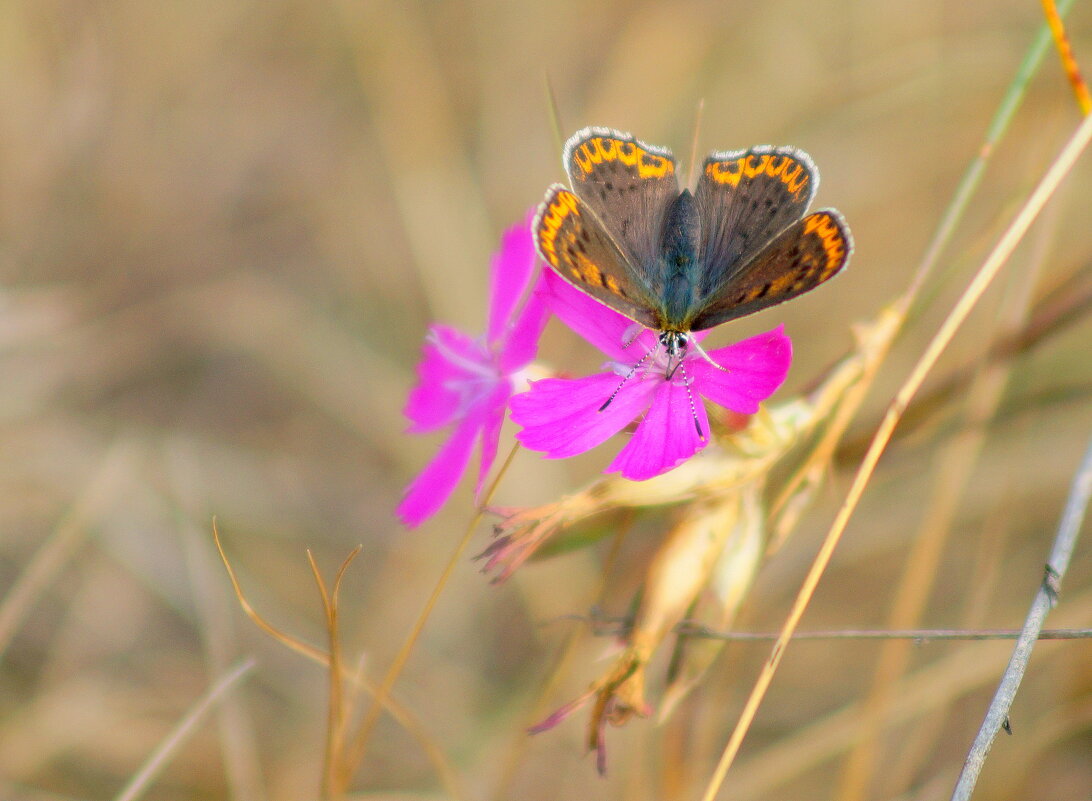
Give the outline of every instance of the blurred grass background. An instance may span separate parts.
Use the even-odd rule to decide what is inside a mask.
[[[0,516],[0,596],[9,600],[0,635],[0,799],[111,799],[155,745],[239,656],[257,654],[259,666],[146,792],[149,800],[316,798],[324,738],[325,674],[271,641],[241,616],[209,540],[213,514],[250,598],[272,623],[319,644],[325,635],[304,548],[330,573],[355,543],[364,547],[342,590],[346,646],[377,678],[387,666],[472,512],[467,487],[422,530],[404,532],[391,515],[404,486],[431,456],[438,439],[405,437],[400,411],[429,321],[483,331],[489,258],[503,228],[520,219],[562,175],[542,84],[550,74],[565,135],[584,125],[610,125],[672,148],[686,163],[697,99],[706,99],[700,152],[769,142],[807,149],[823,173],[817,203],[841,209],[858,244],[848,274],[814,294],[715,333],[715,345],[785,322],[798,354],[782,399],[805,387],[851,344],[849,329],[903,289],[1040,22],[1037,2],[557,2],[176,2],[9,0],[0,5]],[[1008,385],[958,510],[922,626],[951,625],[1018,626],[1035,589],[1069,482],[1089,431],[1089,322],[1083,318],[1009,364]],[[463,562],[395,691],[459,772],[467,799],[491,799],[568,624],[553,618],[589,609],[606,546],[531,564],[497,588]],[[507,799],[691,799],[703,786],[768,646],[737,644],[669,726],[640,722],[609,734],[610,776],[601,781],[582,752],[583,716],[530,741]],[[866,692],[879,648],[875,642],[806,642],[791,648],[723,797],[805,799],[837,797],[847,737],[834,715]],[[958,392],[889,452],[804,623],[805,628],[881,627],[945,447],[962,427]],[[990,799],[1086,798],[1092,783],[1092,649],[1078,641],[1042,644],[1012,717],[1015,736],[996,743],[979,794]],[[970,272],[1080,117],[1054,52],[1050,51],[943,264],[949,277],[894,351],[855,433],[864,435]],[[946,798],[1009,646],[971,643],[921,646],[911,664],[940,664],[905,719],[883,734],[883,770],[869,798]],[[1085,157],[937,373],[964,378],[989,346],[1005,294],[1034,299],[1072,287],[1092,263],[1092,157]],[[740,628],[778,626],[847,483],[841,472],[802,530],[761,573]],[[422,749],[389,719],[381,723],[357,784],[362,798],[445,798]],[[497,495],[506,506],[548,502],[596,475],[613,445],[567,464],[520,454]],[[1051,625],[1087,626],[1092,618],[1092,566],[1085,538]],[[607,611],[621,613],[663,525],[653,518],[628,539]],[[609,641],[585,637],[554,705],[574,697],[600,669]],[[550,329],[543,356],[576,373],[599,358],[558,327]],[[1077,55],[1092,70],[1092,13],[1081,3],[1067,23]],[[9,591],[39,580],[16,610]]]

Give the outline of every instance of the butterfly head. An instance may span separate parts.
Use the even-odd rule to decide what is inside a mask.
[[[691,338],[689,334],[682,331],[669,329],[660,331],[658,340],[666,358],[666,364],[665,375],[667,379],[671,380],[675,372],[683,363]]]
[[[676,330],[664,330],[659,333],[658,338],[660,344],[664,349],[667,356],[671,359],[681,359],[685,355],[686,349],[691,339],[689,334],[685,332]]]

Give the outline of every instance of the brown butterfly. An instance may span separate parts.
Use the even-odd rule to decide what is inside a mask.
[[[819,183],[818,171],[808,154],[791,147],[756,146],[745,150],[711,153],[705,160],[694,192],[679,190],[672,153],[609,128],[585,128],[569,138],[563,160],[573,188],[551,185],[531,227],[539,254],[562,278],[607,306],[645,326],[660,331],[659,340],[670,357],[681,357],[690,341],[690,332],[704,330],[796,297],[820,285],[846,267],[854,244],[843,217],[831,208],[805,214]]]

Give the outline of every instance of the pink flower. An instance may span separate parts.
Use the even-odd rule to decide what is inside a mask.
[[[692,343],[681,358],[669,358],[655,331],[643,330],[633,338],[634,323],[568,284],[550,270],[538,291],[558,318],[613,359],[610,371],[576,380],[548,379],[533,382],[530,391],[511,398],[512,419],[523,428],[516,436],[523,445],[553,458],[565,458],[587,451],[623,429],[638,416],[645,413],[634,434],[606,470],[632,480],[646,480],[672,469],[708,445],[709,421],[701,399],[705,398],[738,413],[752,414],[782,384],[791,362],[791,342],[780,327],[707,354],[723,371],[707,361]],[[628,380],[621,381],[643,359]]]
[[[404,412],[411,422],[409,433],[423,433],[454,425],[452,433],[435,457],[408,487],[396,515],[411,528],[433,515],[448,499],[468,465],[475,442],[480,441],[480,462],[476,490],[479,494],[496,455],[501,424],[508,401],[514,390],[516,373],[535,358],[538,340],[549,314],[540,292],[533,293],[521,309],[519,303],[537,271],[538,262],[527,221],[506,230],[499,253],[494,256],[488,329],[484,338],[474,338],[450,326],[431,325],[418,369],[418,383],[410,393]]]

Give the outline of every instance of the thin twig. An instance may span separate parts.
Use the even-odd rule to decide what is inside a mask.
[[[839,629],[795,632],[793,640],[893,640],[904,639],[924,643],[936,641],[962,641],[1015,640],[1021,636],[1023,629],[907,629],[901,630]],[[741,632],[716,630],[695,622],[685,620],[679,622],[673,630],[675,634],[692,638],[731,641],[772,641],[780,637],[780,632]],[[633,619],[626,617],[609,617],[594,614],[590,615],[560,615],[556,620],[568,620],[589,623],[593,636],[613,637],[624,636],[630,629]],[[1039,640],[1092,639],[1092,628],[1046,629],[1039,632]]]
[[[328,655],[321,649],[283,632],[264,619],[251,604],[243,592],[234,568],[227,556],[219,536],[217,522],[215,517],[212,521],[212,532],[215,545],[226,570],[238,603],[244,612],[255,625],[277,641],[294,651],[323,665],[329,665]]]
[[[923,643],[938,641],[961,641],[1016,640],[1022,635],[1023,629],[1009,629],[953,630],[947,629],[922,629],[918,630],[844,630],[795,632],[793,640],[827,640],[846,639],[869,640],[896,640],[903,639]],[[680,627],[679,633],[691,636],[732,641],[763,641],[776,640],[780,633],[774,632],[721,632],[705,630],[701,627]],[[1077,629],[1047,629],[1039,632],[1038,639],[1051,640],[1092,639],[1092,628]]]
[[[783,788],[795,784],[803,775],[817,775],[828,769],[820,767],[842,755],[856,743],[861,734],[862,699],[848,699],[789,732],[767,747],[756,748],[737,766],[731,781],[732,798],[781,799],[788,795]],[[1011,649],[1011,644],[999,642],[943,643],[937,656],[901,677],[893,705],[885,719],[882,737],[887,738],[893,732],[903,732],[924,717],[959,708],[965,699],[980,691],[983,686],[996,686],[998,666]],[[1092,619],[1092,588],[1067,597],[1067,605],[1057,610],[1059,627],[1080,627]],[[1037,655],[1046,663],[1058,664],[1073,649],[1047,642]],[[937,795],[876,793],[874,799],[937,799]],[[948,793],[953,781],[949,776]],[[943,791],[938,798],[947,798]],[[1025,749],[1026,754],[1038,752]]]
[[[699,143],[700,132],[705,103],[704,98],[699,98],[695,112],[692,136],[690,155],[685,186],[690,187],[695,187],[695,170],[697,154]]]
[[[966,801],[970,798],[992,743],[1002,728],[1008,729],[1008,714],[1025,672],[1035,643],[1047,614],[1057,601],[1061,583],[1069,564],[1092,492],[1092,439],[1074,478],[1054,543],[1045,570],[1045,575],[1033,601],[1020,637],[1017,642],[1012,656],[965,762],[952,796],[953,801]]]

